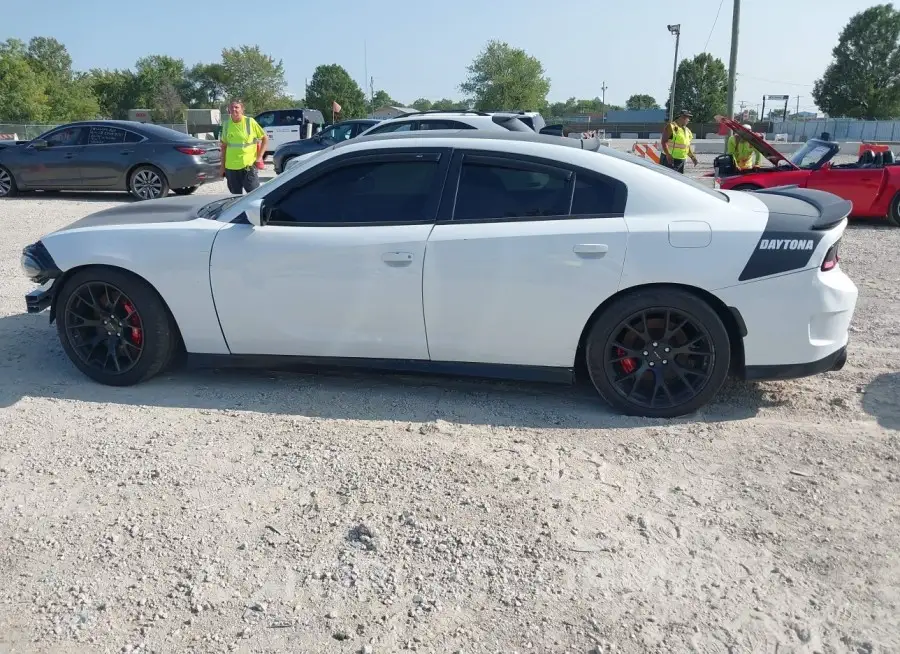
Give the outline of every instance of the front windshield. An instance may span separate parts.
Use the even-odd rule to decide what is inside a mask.
[[[797,151],[791,156],[790,160],[793,164],[802,169],[810,169],[814,168],[829,154],[831,149],[829,146],[817,141],[808,141],[802,148]]]

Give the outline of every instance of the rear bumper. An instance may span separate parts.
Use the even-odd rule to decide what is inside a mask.
[[[172,189],[191,187],[221,180],[220,170],[220,164],[216,163],[196,163],[185,165],[167,173],[169,184]]]

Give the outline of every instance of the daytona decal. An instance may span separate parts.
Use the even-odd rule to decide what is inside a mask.
[[[807,239],[761,239],[758,249],[763,250],[813,250],[815,246],[813,240]]]

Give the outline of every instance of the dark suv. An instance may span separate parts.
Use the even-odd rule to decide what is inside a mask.
[[[364,131],[382,121],[375,119],[355,119],[338,122],[327,127],[310,139],[296,140],[284,143],[275,149],[273,157],[274,170],[277,174],[281,174],[290,160],[298,156],[325,149],[342,141],[354,138]]]

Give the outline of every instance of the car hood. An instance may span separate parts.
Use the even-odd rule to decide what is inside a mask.
[[[792,169],[800,169],[784,155],[755,133],[744,128],[743,125],[732,119],[717,115],[715,119],[719,124],[725,126],[733,131],[738,133],[752,144],[751,145],[774,164],[780,161],[786,161]]]
[[[202,207],[214,201],[232,197],[230,194],[204,194],[198,196],[176,197],[134,202],[93,213],[60,229],[56,233],[75,229],[100,228],[115,226],[127,226],[190,221],[198,218],[197,212]]]

